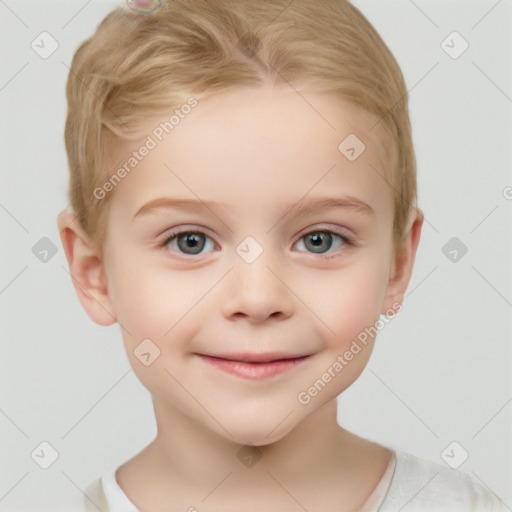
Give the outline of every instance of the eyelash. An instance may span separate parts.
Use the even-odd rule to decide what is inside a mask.
[[[312,230],[305,233],[292,245],[294,245],[307,236],[313,234],[325,233],[333,235],[340,238],[345,246],[348,248],[352,247],[356,245],[355,241],[343,234],[327,229],[321,229]],[[183,229],[170,232],[161,244],[161,248],[167,248],[168,245],[181,234],[197,234],[204,235],[206,238],[214,240],[204,232],[200,230]],[[299,251],[302,252],[307,252],[310,254],[315,254],[321,258],[327,260],[338,256],[338,254],[333,255],[329,252],[323,253],[317,253],[306,251]],[[186,257],[190,257],[197,256],[192,254],[179,253]],[[198,253],[200,256],[202,253]]]

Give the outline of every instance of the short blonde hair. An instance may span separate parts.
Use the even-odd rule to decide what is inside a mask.
[[[112,193],[99,200],[93,192],[107,181],[113,170],[109,150],[117,140],[130,138],[136,126],[149,116],[175,109],[191,97],[199,98],[230,89],[263,86],[286,82],[299,89],[333,93],[371,114],[385,150],[386,167],[381,174],[392,190],[395,205],[393,231],[395,247],[403,239],[409,214],[416,203],[416,165],[408,109],[408,94],[401,71],[391,52],[373,27],[358,9],[345,0],[167,0],[160,11],[152,16],[138,15],[121,6],[106,16],[92,37],[83,42],[74,55],[67,83],[68,112],[65,128],[65,140],[70,173],[69,201],[84,231],[101,247],[106,236],[108,206]]]

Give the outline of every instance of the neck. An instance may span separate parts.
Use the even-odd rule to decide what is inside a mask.
[[[265,470],[296,471],[297,467],[310,468],[315,465],[324,463],[327,459],[332,458],[333,446],[337,446],[345,431],[338,425],[336,417],[337,411],[336,400],[331,400],[312,413],[283,438],[268,444],[254,443],[255,446],[246,445],[230,440],[228,433],[224,438],[201,424],[169,407],[157,398],[153,398],[154,407],[157,424],[157,435],[152,445],[161,467],[166,468],[174,475],[178,475],[185,481],[199,481],[212,482],[223,473],[231,470],[243,474],[249,466],[257,473]]]
[[[229,500],[231,505],[244,510],[257,510],[278,504],[286,508],[291,505],[290,499],[297,495],[297,502],[305,498],[304,493],[314,489],[318,496],[328,496],[334,500],[346,493],[348,504],[353,498],[355,506],[362,498],[358,495],[352,496],[353,488],[360,488],[362,497],[368,494],[376,483],[385,466],[385,460],[381,457],[381,463],[375,474],[369,475],[366,469],[362,471],[362,461],[375,455],[375,447],[369,448],[368,443],[340,427],[337,422],[337,408],[336,399],[329,401],[305,418],[289,433],[271,443],[248,446],[233,441],[216,433],[153,396],[153,402],[157,424],[157,436],[144,450],[122,466],[116,474],[120,487],[133,490],[128,495],[141,510],[158,510],[149,508],[144,509],[142,504],[158,498],[158,503],[175,503],[182,501],[184,505],[193,501],[199,507],[204,499],[210,510],[222,510]],[[365,482],[360,482],[363,472],[367,477]]]

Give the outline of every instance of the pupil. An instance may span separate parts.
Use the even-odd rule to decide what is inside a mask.
[[[186,233],[182,235],[184,236],[179,238],[178,242],[180,249],[187,253],[188,250],[189,252],[192,248],[192,254],[200,253],[204,245],[204,242],[201,244],[200,240],[198,240],[199,236],[193,233]]]
[[[318,233],[310,236],[309,239],[312,247],[311,247],[314,252],[322,252],[322,250],[328,250],[331,245],[331,235],[328,233]],[[324,245],[324,247],[321,246]]]

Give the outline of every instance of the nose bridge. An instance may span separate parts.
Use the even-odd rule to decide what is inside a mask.
[[[292,294],[281,278],[278,277],[280,273],[279,255],[268,246],[265,246],[252,236],[247,236],[235,248],[236,254],[235,256],[228,297],[225,303],[225,314],[229,316],[236,315],[242,315],[260,321],[272,316],[289,316],[292,312],[293,303]]]

